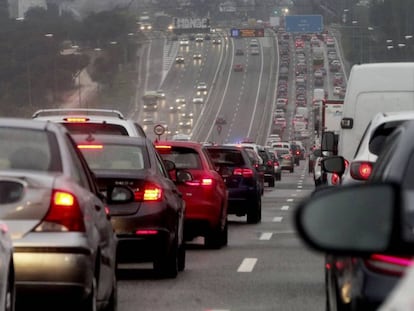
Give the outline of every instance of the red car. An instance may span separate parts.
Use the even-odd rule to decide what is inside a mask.
[[[243,72],[244,70],[244,68],[242,64],[235,64],[233,68],[234,71],[237,72]]]
[[[190,179],[184,183],[178,183],[178,188],[181,193],[186,204],[184,232],[186,240],[191,240],[198,236],[204,236],[205,240],[205,246],[209,248],[218,248],[227,245],[227,217],[228,195],[227,188],[221,176],[217,173],[206,152],[201,144],[195,142],[173,141],[161,141],[156,144],[156,148],[163,159],[172,161],[175,165],[175,172],[170,172],[170,176],[173,180],[181,171],[185,174],[189,173]]]

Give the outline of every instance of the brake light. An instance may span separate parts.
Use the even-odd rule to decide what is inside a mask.
[[[287,160],[291,159],[291,156],[289,155],[285,155],[283,158]]]
[[[252,170],[248,168],[237,168],[233,170],[233,175],[243,176],[245,178],[249,178],[253,177],[253,170]]]
[[[345,159],[344,161],[345,163],[345,168],[348,168],[349,166],[349,161]]]
[[[213,179],[209,178],[204,178],[200,180],[197,180],[187,181],[185,184],[189,186],[212,186],[213,184]]]
[[[82,118],[78,117],[80,118],[64,118],[64,121],[68,122],[72,122],[81,123],[86,122],[90,120],[89,118]]]
[[[274,162],[272,160],[268,160],[267,163],[268,166],[272,166]]]
[[[156,230],[136,230],[136,235],[154,235],[158,234],[158,231]]]
[[[156,145],[156,147],[155,145],[156,149],[165,150],[169,150],[173,147],[165,145],[164,145]]]
[[[274,167],[278,167],[279,166],[279,162],[278,161],[274,161]]]
[[[352,177],[353,178],[357,180],[367,180],[370,176],[372,172],[373,166],[371,162],[352,162],[350,168],[350,173]]]
[[[36,227],[35,232],[68,232],[70,231],[75,232],[85,232],[85,227],[82,212],[75,196],[68,192],[60,190],[53,190],[49,209],[45,217],[39,226]]]
[[[296,154],[299,155],[301,153],[298,151],[296,151]]]
[[[382,273],[391,275],[400,276],[404,272],[407,267],[412,265],[412,259],[407,257],[400,257],[378,254],[373,254],[370,258],[365,261],[366,265],[371,269]]]
[[[338,185],[340,182],[340,178],[338,174],[334,173],[333,173],[331,177],[331,181],[332,185]]]
[[[157,185],[148,183],[141,189],[137,189],[134,193],[134,198],[136,202],[152,201],[153,202],[157,201],[161,201],[162,197],[162,192],[163,194],[162,188]]]
[[[78,149],[103,149],[103,145],[77,145]]]

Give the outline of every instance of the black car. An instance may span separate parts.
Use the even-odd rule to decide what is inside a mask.
[[[299,165],[302,158],[303,157],[302,152],[303,152],[299,145],[291,144],[291,151],[294,158],[295,165]]]
[[[177,187],[170,178],[164,163],[149,139],[132,137],[101,135],[103,136],[77,135],[74,138],[95,175],[99,190],[103,194],[110,193],[115,186],[125,186],[126,190],[112,195],[108,203],[109,212],[112,224],[119,240],[117,252],[117,263],[153,261],[155,271],[162,277],[176,277],[178,271],[184,270],[185,264],[185,249],[183,235],[183,229],[185,206]],[[190,173],[182,172],[177,178],[178,183],[181,177],[189,179]],[[174,169],[174,163],[166,162],[171,170]],[[118,202],[118,197],[122,202]]]
[[[259,156],[262,158],[263,162],[262,166],[262,170],[264,174],[264,182],[268,183],[269,187],[274,187],[275,185],[275,180],[276,180],[274,168],[274,162],[270,153],[270,152],[265,149],[260,149],[259,147],[258,153],[259,151]]]
[[[411,265],[411,257],[386,255],[377,253],[365,258],[326,256],[326,275],[327,310],[376,310],[390,293],[397,283],[407,267]],[[367,184],[397,183],[402,189],[406,206],[412,207],[412,195],[414,188],[414,143],[412,138],[414,134],[414,121],[408,121],[399,127],[386,139]],[[413,217],[407,213],[402,219],[405,228],[413,228]],[[409,240],[413,242],[414,232],[410,229],[405,231]],[[349,288],[349,293],[345,296],[340,293]],[[331,157],[324,161],[329,161],[337,157]]]
[[[234,146],[204,146],[208,153],[217,170],[224,179],[229,192],[228,197],[228,214],[234,214],[241,217],[247,214],[247,223],[258,223],[261,219],[261,195],[260,174],[251,162],[245,148]]]

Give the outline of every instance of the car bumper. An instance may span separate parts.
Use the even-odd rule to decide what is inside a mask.
[[[228,205],[228,214],[241,214],[246,213],[247,209],[251,204],[253,200],[257,199],[259,191],[253,187],[247,187],[243,189],[239,188],[235,189],[229,189]]]
[[[28,250],[19,250],[17,247],[13,256],[16,278],[16,287],[18,291],[26,293],[47,293],[51,292],[65,295],[69,293],[81,299],[87,296],[91,287],[93,275],[93,261],[92,256],[86,249],[77,253],[61,252],[57,253],[40,251],[36,252]]]

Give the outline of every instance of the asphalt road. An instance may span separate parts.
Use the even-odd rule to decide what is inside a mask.
[[[119,311],[149,310],[188,311],[224,310],[235,311],[296,310],[319,311],[324,309],[323,256],[309,251],[297,237],[292,221],[295,204],[308,195],[313,189],[313,180],[307,173],[305,161],[301,161],[301,165],[292,173],[283,172],[282,181],[276,183],[276,188],[266,188],[263,198],[263,214],[261,224],[247,225],[244,217],[229,216],[229,245],[221,250],[208,250],[203,248],[201,237],[188,245],[186,270],[173,280],[156,279],[149,263],[126,267],[121,271],[118,285],[119,289]]]

